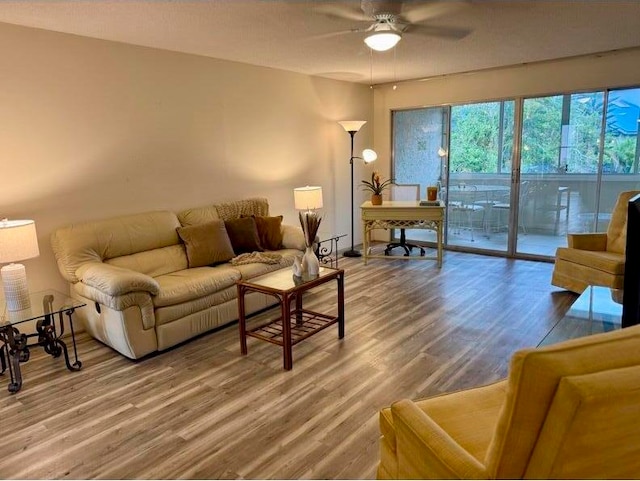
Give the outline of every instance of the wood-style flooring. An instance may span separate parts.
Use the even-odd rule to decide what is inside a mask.
[[[293,371],[283,371],[281,348],[252,338],[248,339],[249,356],[240,356],[237,323],[155,356],[134,363],[82,333],[78,348],[84,368],[75,374],[66,370],[63,360],[50,358],[39,349],[32,349],[31,360],[23,365],[23,390],[12,396],[6,390],[7,374],[0,376],[0,478],[155,478],[281,478],[352,479],[373,478],[378,460],[378,411],[398,399],[423,397],[491,382],[507,375],[509,356],[519,348],[536,345],[567,310],[577,296],[554,289],[549,283],[553,264],[447,252],[442,269],[427,261],[373,260],[365,267],[360,259],[339,259],[345,271],[346,337],[340,342],[335,325],[293,347]],[[305,296],[305,305],[336,312],[335,283],[330,283]],[[274,315],[272,310],[260,316],[263,321]]]

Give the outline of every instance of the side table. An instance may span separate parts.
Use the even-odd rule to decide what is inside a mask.
[[[30,298],[31,307],[18,311],[9,311],[4,300],[0,300],[0,374],[4,374],[8,368],[10,376],[9,393],[17,393],[22,387],[22,377],[20,363],[28,362],[30,355],[29,347],[42,346],[46,353],[56,358],[63,354],[66,366],[70,371],[78,371],[83,366],[78,357],[73,321],[73,314],[75,309],[85,306],[86,304],[54,290],[31,293]],[[64,333],[64,315],[68,320],[71,333],[74,361],[70,360],[67,344],[61,338]],[[24,325],[30,321],[36,321],[36,332],[31,334],[24,334],[19,331],[18,326]],[[37,342],[29,343],[30,338],[37,338]]]
[[[320,240],[316,245],[315,253],[321,263],[325,265],[329,264],[332,267],[338,268],[338,245],[339,239],[346,236],[346,234],[341,234]]]

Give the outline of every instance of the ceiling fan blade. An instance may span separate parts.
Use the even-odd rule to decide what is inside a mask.
[[[355,8],[341,3],[327,3],[325,4],[321,4],[314,7],[314,11],[320,14],[333,18],[337,18],[361,22],[372,22],[371,18],[365,15],[363,11],[359,8]]]
[[[453,14],[466,7],[470,6],[469,0],[448,0],[446,1],[440,1],[417,5],[410,2],[404,3],[402,11],[402,18],[409,23],[417,23],[447,15]]]
[[[305,40],[318,40],[334,38],[341,37],[348,34],[358,33],[362,33],[368,31],[368,28],[362,28],[358,29],[353,29],[340,31],[336,31],[323,34],[313,35],[306,38]]]
[[[443,27],[413,24],[415,25],[409,25],[402,31],[408,33],[455,40],[459,40],[469,35],[472,31],[471,29],[448,27]]]

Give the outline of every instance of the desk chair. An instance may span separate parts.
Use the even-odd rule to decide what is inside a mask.
[[[420,184],[391,184],[391,200],[409,200],[420,201]],[[384,251],[385,255],[390,255],[392,250],[397,247],[403,248],[405,252],[404,256],[409,256],[413,248],[419,249],[421,257],[425,255],[424,247],[406,242],[406,237],[405,228],[400,228],[400,238],[399,242],[392,242],[388,244]]]

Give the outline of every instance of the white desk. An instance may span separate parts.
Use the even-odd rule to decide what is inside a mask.
[[[418,201],[385,201],[380,206],[372,205],[370,201],[364,202],[361,206],[361,214],[363,229],[363,258],[365,266],[369,258],[417,259],[426,260],[436,260],[439,268],[442,264],[444,209],[444,203],[440,200],[438,206],[420,206]],[[437,256],[397,256],[371,255],[371,232],[375,229],[393,229],[393,228],[416,229],[426,229],[435,231],[437,236]]]

